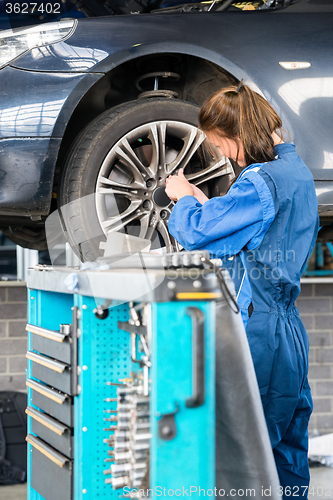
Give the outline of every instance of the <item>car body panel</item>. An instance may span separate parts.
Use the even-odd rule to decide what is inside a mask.
[[[325,201],[322,210],[324,214],[329,195],[327,189],[333,179],[333,142],[331,136],[333,125],[333,13],[291,13],[285,10],[273,12],[206,13],[176,14],[154,14],[79,20],[76,30],[70,38],[52,46],[35,49],[13,62],[11,67],[0,70],[0,87],[6,86],[5,96],[0,105],[3,117],[10,116],[13,108],[17,109],[14,125],[9,119],[0,119],[0,137],[44,137],[49,136],[62,137],[69,119],[77,104],[91,86],[103,75],[124,62],[149,54],[160,53],[181,53],[203,58],[216,64],[263,93],[282,117],[284,127],[290,135],[286,140],[293,140],[299,153],[311,170],[316,181],[325,182],[326,189],[318,192],[318,199]],[[308,69],[285,70],[278,64],[283,61],[303,61],[312,64]],[[51,186],[55,168],[42,162],[38,165]],[[27,120],[28,107],[34,107],[39,118]],[[41,197],[46,184],[37,186]],[[8,81],[9,75],[20,75],[16,80]],[[39,205],[40,214],[46,215],[47,211]],[[8,166],[5,162],[1,167],[5,173]],[[0,214],[5,206],[0,199]],[[36,213],[37,205],[29,208]]]
[[[99,79],[102,75],[88,75],[84,73],[55,73],[24,71],[9,67],[5,67],[0,73],[1,102],[0,107],[0,138],[27,137],[48,137],[57,135],[62,138],[67,122],[76,105],[87,90],[93,84]],[[69,110],[67,121],[63,117],[59,125],[60,114],[65,109]],[[67,101],[70,96],[70,106]],[[59,128],[54,129],[57,123]]]
[[[316,192],[318,201],[319,209],[319,214],[322,218],[326,218],[333,221],[333,181],[315,181]]]
[[[54,170],[61,139],[48,138],[26,137],[28,138],[10,138],[1,140],[0,157],[0,214],[8,216],[29,217],[48,213],[50,208],[50,202],[52,193],[53,175],[50,175]]]
[[[54,174],[59,150],[64,132],[74,110],[81,98],[93,84],[101,78],[102,74],[70,73],[37,73],[6,67],[0,73],[0,86],[2,90],[0,109],[0,216],[16,216],[22,217],[47,216],[50,211]]]

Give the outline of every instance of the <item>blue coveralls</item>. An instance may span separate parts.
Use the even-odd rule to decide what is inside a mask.
[[[251,351],[268,429],[284,498],[297,497],[307,499],[306,487],[310,484],[307,452],[308,440],[308,423],[312,410],[312,400],[307,378],[308,366],[308,336],[294,303],[300,291],[300,278],[315,244],[318,230],[318,207],[312,174],[296,152],[294,144],[283,143],[275,146],[275,161],[251,165],[244,170],[225,196],[211,199],[202,205],[192,196],[185,196],[176,203],[169,220],[169,231],[187,250],[208,249],[213,256],[222,258],[226,263],[230,257],[236,255],[235,262],[242,260],[246,273],[238,299]],[[248,307],[252,301],[253,311],[249,319]],[[235,276],[236,289],[240,282],[240,277]]]

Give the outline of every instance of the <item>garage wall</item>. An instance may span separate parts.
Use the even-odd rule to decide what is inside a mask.
[[[310,431],[316,429],[321,433],[333,432],[333,279],[331,283],[303,283],[301,294],[297,302],[302,319],[309,334],[310,341],[309,370],[309,377],[314,403],[314,410],[310,423]],[[26,325],[26,296],[27,292],[25,283],[19,282],[0,283],[0,390],[26,390],[25,377],[26,360],[25,355],[27,348],[25,325]]]
[[[0,390],[17,390],[26,391],[25,381],[26,377],[25,373],[26,363],[25,354],[27,350],[27,335],[25,329],[27,321],[27,304],[26,306],[27,293],[26,284],[22,282],[0,282]]]
[[[301,293],[296,303],[305,326],[308,332],[310,341],[309,362],[309,378],[314,404],[314,410],[310,422],[310,432],[317,428],[320,434],[324,433],[333,432],[333,280],[326,278],[326,283],[302,283]]]

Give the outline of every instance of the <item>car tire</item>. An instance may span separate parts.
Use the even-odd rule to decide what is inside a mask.
[[[17,245],[26,248],[40,251],[44,251],[48,249],[47,241],[46,237],[45,228],[39,228],[20,226],[11,226],[7,227],[1,228],[2,233],[10,240]]]
[[[121,167],[125,170],[124,182],[118,191],[125,190],[131,185],[131,177],[135,168],[131,170],[121,157],[119,161],[119,147],[124,149],[124,144],[133,141],[130,153],[140,150],[140,137],[136,137],[135,130],[139,136],[142,129],[143,144],[140,154],[144,148],[149,149],[149,140],[147,135],[153,126],[156,133],[156,126],[148,124],[175,123],[189,132],[197,126],[198,107],[192,104],[172,99],[138,99],[138,100],[121,105],[106,111],[87,126],[76,139],[67,157],[61,178],[59,198],[61,210],[61,219],[65,232],[66,237],[74,251],[82,261],[93,260],[104,253],[100,250],[100,242],[106,240],[107,229],[96,204],[98,180],[102,169],[111,170],[104,175],[112,173],[112,165],[105,167],[106,158],[115,150],[113,167],[121,176]],[[163,187],[165,183],[165,173],[160,176],[161,182],[148,175],[144,178],[148,181],[155,182],[155,190],[158,189],[163,198]],[[137,164],[142,162],[149,171],[149,164],[141,153],[141,159]],[[153,208],[151,196],[141,202]],[[151,194],[153,187],[145,187],[147,193]],[[163,207],[169,214],[171,205]],[[123,232],[128,232],[124,226],[118,229]],[[167,152],[170,156],[170,147],[165,145]],[[145,196],[141,189],[141,197]],[[170,251],[171,239],[168,246]],[[163,210],[159,210],[160,217]],[[112,185],[110,191],[114,192]],[[160,145],[161,151],[164,146]],[[120,220],[122,214],[120,210]],[[102,194],[98,197],[103,198]]]
[[[152,240],[152,249],[165,246],[167,252],[177,251],[181,248],[168,232],[167,223],[174,203],[165,194],[165,178],[172,173],[176,173],[179,167],[184,167],[184,172],[190,181],[202,187],[207,180],[219,176],[225,166],[225,161],[207,163],[207,168],[202,168],[202,154],[198,154],[205,136],[197,127],[198,113],[199,107],[190,103],[170,98],[141,98],[107,110],[88,125],[77,137],[67,157],[61,177],[59,198],[61,223],[64,229],[66,238],[81,261],[93,260],[104,254],[99,245],[106,240],[108,231],[118,231]]]

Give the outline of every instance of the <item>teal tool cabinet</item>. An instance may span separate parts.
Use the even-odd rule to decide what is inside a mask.
[[[196,485],[206,490],[213,489],[215,482],[215,300],[222,297],[215,274],[199,265],[192,267],[187,262],[181,273],[152,265],[140,269],[126,265],[100,270],[83,271],[67,268],[38,267],[30,271],[28,282],[28,364],[27,375],[28,397],[28,500],[102,500],[116,498],[139,498],[143,496],[162,496],[173,491],[175,496],[184,496],[184,491]],[[231,283],[227,271],[224,278]]]

